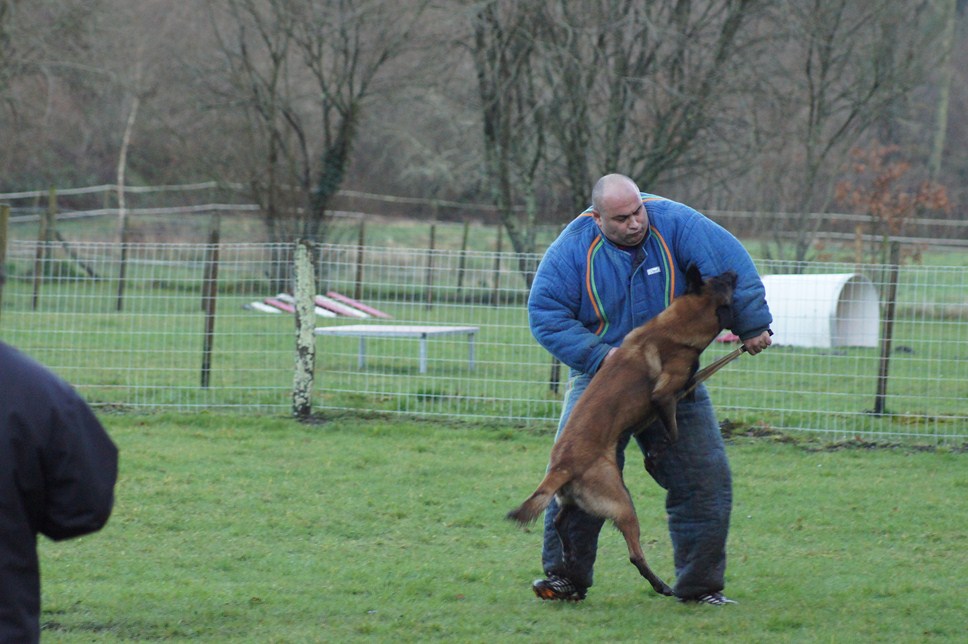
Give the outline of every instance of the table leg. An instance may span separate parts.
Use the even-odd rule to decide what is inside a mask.
[[[419,340],[419,371],[422,375],[427,372],[427,335],[422,335]]]
[[[359,339],[358,356],[358,368],[361,369],[364,367],[365,361],[365,338],[361,335]]]

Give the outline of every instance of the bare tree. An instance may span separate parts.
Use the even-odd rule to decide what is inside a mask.
[[[2,0],[0,3],[0,92],[6,87],[9,77],[12,72],[13,62],[10,30],[13,19],[13,11],[17,0]]]
[[[166,0],[143,0],[136,6],[117,0],[104,0],[104,12],[99,16],[97,36],[92,47],[92,61],[109,81],[101,98],[102,105],[118,105],[115,110],[103,110],[107,114],[101,117],[103,128],[121,130],[114,138],[117,143],[115,182],[118,238],[121,244],[116,306],[118,310],[122,310],[126,280],[131,224],[127,208],[127,187],[130,157],[142,110],[157,93],[163,61],[169,60],[171,52],[167,47],[178,41],[180,10],[173,10]],[[140,168],[150,173],[145,163]]]
[[[747,209],[787,216],[760,216],[766,256],[795,258],[809,255],[816,230],[848,163],[848,150],[880,140],[899,145],[915,176],[927,166],[958,200],[965,166],[965,126],[943,112],[954,114],[965,104],[963,1],[741,0],[459,0],[429,4],[426,0],[214,0],[204,3],[150,0],[0,0],[0,182],[13,187],[92,182],[194,181],[212,178],[244,182],[264,211],[271,239],[281,241],[303,236],[324,240],[335,191],[343,187],[494,204],[516,251],[530,252],[539,223],[562,220],[587,203],[590,184],[602,172],[621,171],[633,175],[643,188],[682,198],[705,209]],[[946,51],[952,56],[945,65],[932,65]]]
[[[682,0],[668,0],[644,3],[627,0],[601,0],[593,3],[562,0],[554,4],[545,72],[555,86],[565,89],[550,109],[553,132],[565,165],[572,196],[577,202],[586,198],[592,179],[607,171],[620,171],[633,176],[646,190],[686,168],[691,173],[709,172],[714,168],[707,153],[696,145],[714,132],[722,118],[723,98],[739,66],[746,42],[743,28],[762,4],[757,0],[722,0],[698,4]]]
[[[389,0],[339,0],[323,3],[306,0],[223,0],[224,13],[212,13],[220,50],[232,73],[225,95],[233,100],[225,106],[241,108],[249,123],[247,144],[254,153],[246,179],[254,199],[262,206],[272,240],[280,241],[300,238],[319,241],[325,238],[331,200],[344,181],[363,112],[368,102],[380,94],[381,71],[405,50],[413,25],[419,21],[425,2],[414,2],[405,7]]]
[[[766,214],[759,220],[764,233],[772,233],[772,244],[764,243],[763,251],[766,257],[783,257],[791,249],[794,261],[804,261],[824,220],[814,214],[827,212],[833,200],[836,182],[846,169],[850,150],[876,127],[903,97],[922,82],[926,63],[925,46],[932,33],[927,2],[896,3],[886,0],[858,3],[851,0],[814,0],[810,2],[786,1],[774,16],[770,27],[786,45],[782,49],[772,48],[769,56],[759,62],[764,75],[761,98],[752,109],[757,110],[757,122],[769,131],[763,133],[764,149],[760,159],[764,170],[757,181],[772,197],[764,203],[764,211],[790,214],[791,219],[783,223]]]
[[[3,0],[0,4],[0,90],[4,108],[0,114],[0,128],[4,133],[5,148],[0,154],[0,171],[6,181],[16,180],[51,181],[63,171],[77,165],[86,166],[89,158],[103,160],[106,149],[82,106],[86,96],[98,93],[105,77],[90,60],[88,49],[93,41],[94,18],[101,4],[96,0],[86,3],[81,0]]]
[[[646,188],[688,166],[693,173],[705,170],[702,161],[712,157],[695,148],[701,138],[716,130],[724,87],[728,86],[744,43],[743,26],[759,5],[758,0],[720,0],[699,5],[682,0],[668,0],[646,3],[629,0],[560,0],[542,3],[520,3],[494,0],[476,5],[474,42],[483,117],[485,154],[502,219],[514,241],[518,230],[532,228],[534,206],[527,200],[538,192],[536,185],[539,179],[554,187],[565,185],[573,209],[587,203],[592,180],[605,172],[620,171],[632,175]],[[526,236],[516,248],[529,249]],[[523,219],[516,206],[523,206]]]
[[[953,72],[953,54],[957,16],[957,0],[946,0],[940,4],[941,19],[943,23],[942,36],[940,40],[941,55],[940,66],[940,77],[938,83],[938,96],[934,129],[934,134],[929,161],[929,173],[932,180],[938,180],[942,166],[942,160],[945,147]]]
[[[492,187],[493,199],[515,251],[521,254],[534,252],[537,208],[536,196],[538,172],[543,160],[546,138],[544,112],[547,103],[545,86],[534,63],[536,54],[535,39],[543,18],[540,3],[521,3],[493,1],[479,4],[473,15],[473,53],[482,113],[483,141],[486,175]],[[532,276],[533,267],[521,265],[528,284]]]

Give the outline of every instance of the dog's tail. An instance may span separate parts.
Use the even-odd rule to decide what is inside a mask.
[[[522,525],[530,524],[545,510],[558,490],[567,482],[570,477],[568,473],[557,471],[551,471],[546,476],[533,494],[518,507],[507,513],[506,518]]]

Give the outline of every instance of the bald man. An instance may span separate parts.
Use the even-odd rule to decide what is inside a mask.
[[[633,180],[622,174],[608,174],[597,181],[592,191],[592,205],[573,220],[549,247],[538,268],[528,302],[530,327],[537,341],[571,370],[558,429],[560,434],[576,402],[600,367],[620,344],[628,332],[659,314],[686,287],[685,270],[697,265],[704,279],[731,270],[739,276],[733,298],[732,329],[752,356],[771,345],[771,318],[762,282],[747,251],[731,233],[692,208],[662,197],[641,192]],[[732,502],[731,475],[719,426],[706,388],[700,385],[692,396],[680,402],[676,416],[680,436],[674,444],[664,442],[664,432],[646,430],[634,436],[651,476],[667,491],[666,504],[676,572],[674,593],[680,601],[722,606],[734,602],[725,596],[726,545]],[[593,583],[593,568],[603,520],[576,509],[564,527],[576,551],[573,566],[565,566],[554,520],[559,509],[554,500],[546,511],[542,555],[544,577],[533,582],[532,589],[541,600],[581,601]],[[630,432],[620,441],[616,458],[623,468],[625,449],[632,437]]]

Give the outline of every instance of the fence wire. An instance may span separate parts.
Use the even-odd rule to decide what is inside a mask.
[[[59,372],[94,404],[103,408],[193,410],[224,408],[249,412],[290,413],[295,349],[294,315],[283,310],[292,284],[292,246],[276,244],[191,244],[43,243],[13,240],[8,245],[0,322],[0,337]],[[799,276],[785,291],[793,309],[774,325],[779,343],[761,355],[737,360],[708,383],[724,427],[819,432],[832,438],[909,439],[941,443],[964,442],[968,437],[968,289],[962,267],[904,265],[895,274],[890,266],[825,263],[790,264],[758,260],[763,276]],[[408,249],[332,244],[316,246],[318,292],[351,298],[389,317],[331,316],[320,306],[315,325],[452,326],[477,327],[477,333],[429,337],[425,343],[408,337],[317,337],[314,410],[364,410],[428,416],[485,418],[515,424],[553,424],[557,419],[568,375],[532,338],[526,321],[527,277],[541,257],[511,253]],[[702,357],[707,362],[734,348],[727,342],[716,342]],[[832,275],[849,281],[835,292],[818,285]]]

